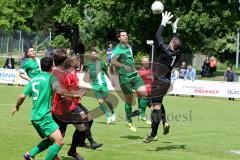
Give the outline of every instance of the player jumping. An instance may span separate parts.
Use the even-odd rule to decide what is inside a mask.
[[[133,94],[133,90],[136,90],[137,95],[141,97],[146,97],[147,95],[145,84],[135,69],[133,55],[131,46],[128,43],[128,35],[126,31],[121,29],[120,29],[117,34],[117,38],[118,38],[120,43],[113,49],[112,54],[112,59],[111,64],[115,66],[116,68],[116,72],[118,73],[120,86],[125,97],[125,110],[127,119],[127,123],[129,127],[132,131],[136,132],[136,128],[133,124],[132,119],[132,108]]]
[[[152,130],[150,135],[143,142],[148,143],[154,140],[157,140],[157,131],[162,117],[162,113],[164,108],[162,103],[163,99],[163,98],[167,92],[170,86],[171,81],[170,77],[171,75],[171,71],[176,63],[179,57],[180,53],[179,49],[181,45],[181,40],[177,37],[175,35],[177,27],[178,19],[174,22],[172,26],[174,35],[169,44],[165,44],[162,36],[163,30],[166,25],[173,16],[170,12],[164,12],[166,13],[162,13],[162,20],[161,25],[160,25],[156,34],[156,39],[154,42],[154,58],[153,56],[154,63],[153,67],[154,79],[152,85],[151,97],[152,107],[153,108],[151,116],[152,125],[151,126]],[[165,129],[169,129],[169,125],[165,127],[167,128]]]

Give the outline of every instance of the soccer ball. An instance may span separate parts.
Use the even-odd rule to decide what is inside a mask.
[[[164,7],[163,3],[159,1],[156,1],[152,4],[151,9],[154,15],[155,14],[159,14],[163,12],[164,8]]]

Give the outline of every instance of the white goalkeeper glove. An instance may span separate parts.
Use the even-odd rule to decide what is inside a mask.
[[[177,18],[173,24],[172,22],[172,27],[173,33],[176,33],[178,21],[179,21],[179,18]]]
[[[162,20],[161,25],[166,26],[166,25],[170,20],[173,16],[172,14],[171,16],[171,12],[168,12],[166,11],[162,13]]]

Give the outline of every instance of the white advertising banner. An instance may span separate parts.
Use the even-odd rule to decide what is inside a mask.
[[[223,97],[240,98],[240,82],[229,82],[217,81],[197,80],[193,81],[189,80],[186,80],[178,79],[173,82],[172,81],[172,85],[169,90],[168,94],[190,95],[202,96]],[[117,75],[113,75],[112,77],[115,83],[115,87],[112,86],[110,80],[106,77],[108,84],[109,91],[110,90],[121,90],[119,84],[118,77]],[[79,74],[80,84],[85,87],[90,88],[90,84],[85,81],[83,77],[84,77],[84,73]]]
[[[23,84],[23,85],[28,83],[27,81],[23,79],[19,76],[19,72],[15,69],[6,69],[0,68],[0,83],[11,84]]]
[[[186,80],[178,79],[172,83],[172,89],[169,90],[168,94],[175,94],[203,96],[222,97],[236,98],[240,98],[240,82],[227,82],[217,81],[197,80],[193,81],[189,80]]]
[[[221,97],[234,98],[240,98],[240,82],[227,82],[217,81],[197,80],[193,81],[189,80],[186,80],[178,79],[173,82],[172,81],[172,85],[169,90],[168,94],[190,95],[201,96]],[[0,83],[11,84],[27,84],[27,81],[19,77],[19,72],[15,69],[4,69],[0,68]],[[120,87],[117,74],[112,76],[115,85],[114,88],[110,80],[106,77],[107,81],[107,84],[110,91],[117,90],[121,90]],[[80,86],[87,88],[91,88],[91,84],[86,81],[86,74],[84,73],[78,73],[78,77],[80,82]]]

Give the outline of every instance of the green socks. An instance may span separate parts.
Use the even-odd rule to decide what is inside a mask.
[[[111,102],[107,102],[109,108],[112,114],[114,114],[114,111],[112,102],[110,101]]]
[[[31,149],[29,153],[31,157],[35,157],[35,155],[43,151],[49,147],[49,146],[53,144],[53,142],[52,141],[48,139],[45,139],[42,141],[36,146],[32,149]]]
[[[127,121],[128,123],[132,123],[132,117],[131,119],[132,115],[132,105],[130,104],[125,103],[125,109]]]
[[[148,100],[147,99],[139,98],[138,101],[138,106],[140,110],[140,115],[141,117],[145,117],[145,114],[146,108],[148,104]]]
[[[105,105],[106,104],[100,104],[101,111],[102,110],[105,114],[108,119],[110,116],[110,114]]]
[[[54,160],[58,153],[62,147],[63,146],[61,146],[58,144],[54,143],[54,144],[50,146],[47,154],[45,158],[45,160]]]

